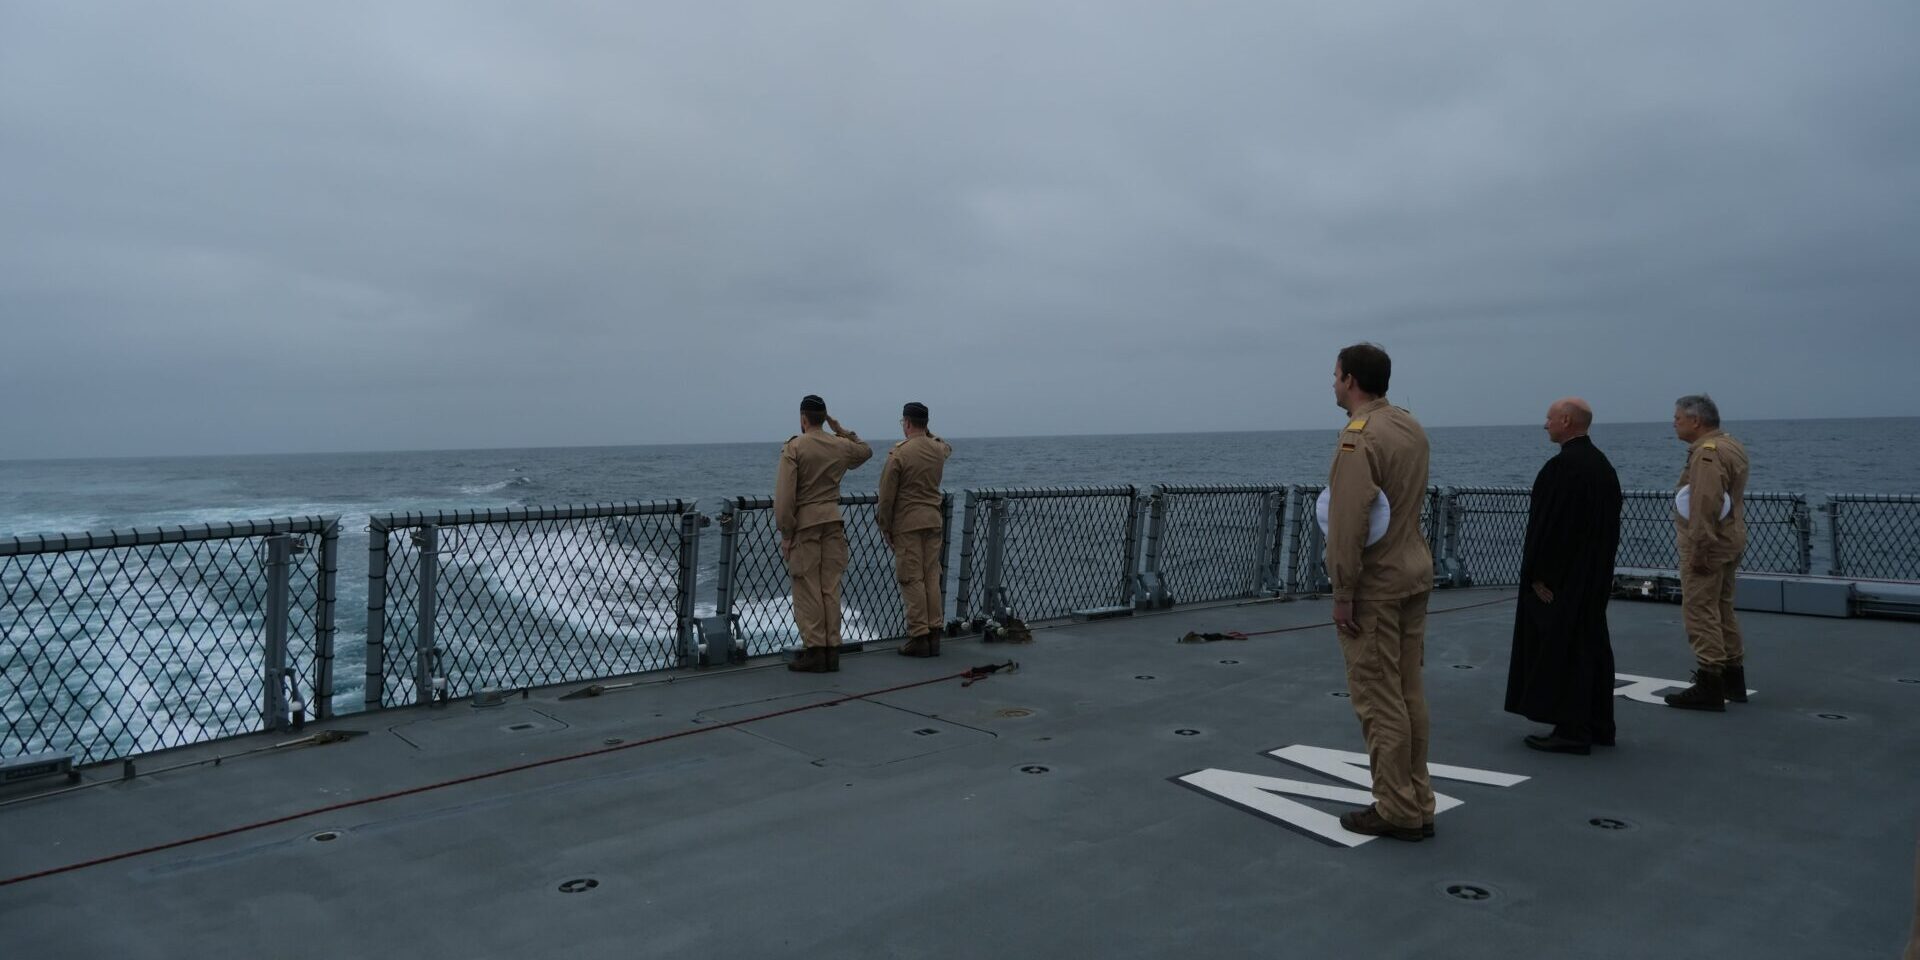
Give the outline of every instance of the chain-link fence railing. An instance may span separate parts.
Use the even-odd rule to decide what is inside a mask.
[[[1012,616],[1025,620],[1043,620],[1068,616],[1077,611],[1131,606],[1139,554],[1139,499],[1134,485],[1111,487],[997,489],[967,490],[960,577],[956,607],[960,620]]]
[[[0,761],[44,753],[68,754],[79,765],[287,726],[312,709],[319,718],[330,714],[338,527],[335,517],[306,517],[119,532],[0,539]]]
[[[1518,585],[1531,503],[1530,489],[1514,487],[1450,488],[1441,497],[1449,502],[1452,546],[1449,559],[1457,567],[1455,585],[1495,586]],[[1805,498],[1795,494],[1753,493],[1744,498],[1749,545],[1739,569],[1753,572],[1808,573],[1811,565],[1811,521]],[[1673,494],[1656,491],[1624,491],[1620,535],[1615,564],[1620,569],[1676,570],[1678,566],[1675,538]]]
[[[781,553],[771,497],[738,497],[725,500],[718,519],[721,539],[716,614],[726,616],[734,645],[748,656],[775,653],[801,642],[793,616],[792,581]],[[841,583],[842,642],[846,645],[905,637],[907,626],[891,548],[881,533],[876,519],[877,493],[843,495],[840,503],[849,561]],[[942,508],[948,519],[943,532],[943,559],[951,536],[952,496],[945,495]]]
[[[378,515],[370,519],[366,703],[370,709],[461,696],[486,687],[516,688],[593,679],[680,665],[689,646],[700,518],[690,501],[664,500],[597,505]]]
[[[1629,490],[1623,492],[1619,537],[1615,563],[1617,569],[1676,570],[1678,566],[1674,518],[1674,494],[1657,491]]]
[[[1282,572],[1285,528],[1282,523],[1289,495],[1287,487],[1279,485],[1158,485],[1150,488],[1146,509],[1146,529],[1139,595],[1155,607],[1171,603],[1272,596],[1285,590]]]
[[[1530,508],[1530,489],[1513,487],[1462,487],[1445,489],[1442,493],[1449,529],[1446,533],[1448,562],[1453,584],[1483,586],[1517,584],[1524,551],[1524,543]]]
[[[1880,495],[1834,494],[1829,496],[1823,511],[1827,516],[1831,575],[1883,579],[1920,580],[1920,495]]]

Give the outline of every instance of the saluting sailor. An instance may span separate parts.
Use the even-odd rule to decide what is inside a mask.
[[[1340,351],[1334,371],[1335,400],[1351,416],[1339,439],[1328,481],[1327,568],[1334,596],[1333,616],[1345,661],[1349,691],[1370,756],[1375,804],[1341,815],[1340,823],[1348,831],[1414,841],[1433,835],[1435,800],[1428,773],[1429,720],[1422,679],[1424,629],[1433,581],[1433,559],[1418,519],[1428,483],[1429,442],[1414,416],[1386,400],[1391,368],[1390,357],[1378,345],[1357,344]],[[1384,497],[1388,523],[1376,540],[1370,537],[1369,521],[1377,497]]]
[[[781,552],[789,568],[793,590],[793,614],[805,648],[788,669],[801,672],[837,672],[841,627],[840,580],[848,564],[848,548],[839,507],[841,481],[846,471],[864,463],[873,456],[870,446],[830,415],[821,397],[808,395],[800,403],[801,433],[783,444],[777,470],[774,511],[781,538]]]

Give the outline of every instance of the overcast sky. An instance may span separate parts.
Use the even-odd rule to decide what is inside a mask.
[[[404,2],[96,4],[0,0],[0,458],[774,440],[792,432],[799,395],[820,392],[848,425],[884,436],[907,398],[930,404],[938,430],[956,436],[1296,428],[1336,425],[1329,370],[1340,345],[1373,339],[1394,355],[1393,397],[1431,425],[1533,423],[1557,395],[1585,394],[1604,420],[1663,420],[1678,393],[1712,391],[1728,419],[1920,414],[1920,3],[1889,2],[982,2]]]

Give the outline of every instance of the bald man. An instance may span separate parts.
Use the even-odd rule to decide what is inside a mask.
[[[1526,735],[1526,746],[1548,752],[1588,755],[1593,744],[1611,745],[1616,741],[1613,714],[1614,663],[1606,617],[1619,534],[1622,493],[1614,467],[1588,436],[1594,412],[1584,400],[1569,397],[1553,403],[1546,414],[1545,431],[1561,451],[1541,468],[1533,485],[1522,563],[1505,710],[1554,727],[1547,735]]]

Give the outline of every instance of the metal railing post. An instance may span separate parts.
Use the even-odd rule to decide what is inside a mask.
[[[438,675],[439,652],[435,644],[435,621],[437,613],[437,585],[439,561],[439,526],[428,523],[416,529],[411,536],[418,551],[418,587],[415,678],[417,704],[433,703],[446,688],[445,678]]]
[[[319,578],[316,608],[316,652],[317,664],[314,697],[310,710],[315,719],[324,720],[333,716],[334,668],[335,651],[339,524],[337,518],[328,523],[321,537],[319,557]]]
[[[1004,619],[1012,614],[1004,581],[1004,559],[1006,526],[1008,503],[1005,498],[996,496],[987,501],[988,521],[983,599],[989,616],[995,619]]]
[[[383,704],[385,668],[384,657],[387,550],[388,528],[378,523],[370,522],[368,529],[369,539],[365,682],[364,703],[367,710],[379,710]]]
[[[1284,593],[1285,588],[1281,570],[1284,545],[1284,526],[1288,494],[1283,490],[1268,491],[1264,496],[1261,516],[1266,524],[1267,535],[1261,540],[1257,557],[1259,576],[1258,595],[1273,596]]]
[[[950,555],[953,526],[954,498],[951,493],[943,492],[941,505],[942,525],[942,536],[939,557],[942,581],[940,585],[944,613],[944,606],[948,601],[945,581],[948,568],[947,559]],[[949,618],[943,616],[949,623],[961,619],[963,615],[956,606],[953,616]]]
[[[1298,526],[1298,520],[1294,520],[1295,509],[1294,504],[1300,492],[1299,484],[1288,484],[1284,490],[1286,501],[1281,509],[1281,589],[1286,593],[1296,593],[1300,579],[1300,564],[1294,557],[1298,552],[1294,547],[1294,526]]]
[[[1135,574],[1139,567],[1139,534],[1141,522],[1140,512],[1141,502],[1133,485],[1127,485],[1128,514],[1126,520],[1123,565],[1119,596],[1116,600],[1116,605],[1130,605],[1135,579]],[[1161,533],[1164,539],[1164,528]]]
[[[1440,514],[1436,514],[1433,522],[1444,524],[1444,543],[1443,550],[1446,557],[1447,575],[1450,586],[1460,588],[1471,587],[1473,583],[1472,576],[1461,550],[1461,538],[1466,509],[1461,505],[1458,492],[1453,487],[1445,487],[1440,490],[1440,508],[1444,513],[1444,522]]]
[[[1162,576],[1160,551],[1164,542],[1168,493],[1163,485],[1153,485],[1145,498],[1129,497],[1126,571],[1131,573],[1135,552],[1135,532],[1138,528],[1141,503],[1144,498],[1148,506],[1145,542],[1145,565],[1137,577],[1128,576],[1126,582],[1129,589],[1120,601],[1124,604],[1130,601],[1143,609],[1161,609],[1172,604]]]
[[[699,633],[708,650],[707,663],[745,662],[746,650],[736,644],[734,635],[736,623],[733,608],[738,543],[737,539],[740,514],[736,499],[724,499],[717,519],[720,529],[720,540],[716,576],[716,598],[714,615],[701,622]]]
[[[1841,512],[1841,503],[1836,495],[1830,494],[1823,508],[1828,520],[1829,574],[1833,576],[1846,576],[1846,567],[1842,555]]]
[[[287,636],[290,614],[289,577],[292,549],[292,536],[281,534],[265,537],[266,553],[267,593],[265,599],[265,632],[262,697],[262,724],[264,730],[283,730],[292,724],[286,685],[287,675]]]
[[[1448,551],[1447,535],[1446,496],[1443,488],[1432,487],[1425,496],[1425,508],[1429,518],[1429,528],[1425,536],[1432,555],[1434,567],[1435,586],[1453,587],[1452,568],[1452,558]]]
[[[1802,494],[1794,494],[1793,499],[1793,523],[1796,535],[1797,559],[1796,572],[1802,575],[1810,575],[1812,568],[1812,553],[1813,519],[1806,497]]]
[[[1326,545],[1325,537],[1316,520],[1307,528],[1308,536],[1308,564],[1307,593],[1325,593],[1331,590],[1330,577],[1325,563]]]
[[[972,586],[977,524],[980,502],[973,491],[965,491],[958,579],[954,603],[956,618],[966,624],[972,620]]]
[[[681,665],[698,664],[703,662],[694,612],[699,562],[700,530],[709,523],[708,517],[690,508],[680,516],[675,593],[676,624]]]

